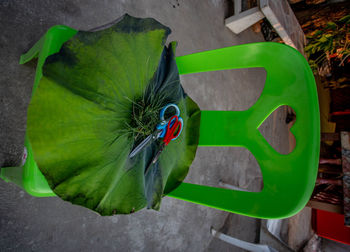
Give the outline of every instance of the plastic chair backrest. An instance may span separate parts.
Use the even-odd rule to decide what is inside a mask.
[[[315,82],[310,67],[302,55],[293,48],[281,44],[264,42],[230,47],[178,57],[176,59],[180,74],[185,74],[239,68],[263,67],[267,72],[266,83],[260,98],[252,107],[245,111],[202,111],[200,133],[200,146],[235,146],[246,147],[255,157],[261,169],[265,186],[261,192],[246,192],[186,183],[182,184],[168,195],[175,198],[239,214],[261,218],[279,218],[288,217],[295,214],[305,206],[310,197],[314,187],[317,173],[320,141],[320,123],[318,102]],[[296,139],[296,146],[292,153],[285,155],[280,154],[273,149],[257,129],[263,122],[276,108],[282,105],[288,105],[294,109],[297,118],[295,124],[291,130]],[[34,47],[21,57],[20,64],[25,63],[35,57],[39,57],[33,92],[34,92],[42,75],[41,69],[46,58],[50,55],[59,51],[62,44],[76,34],[76,30],[66,26],[54,26],[38,41]],[[54,195],[33,159],[29,141],[25,139],[30,159],[23,168],[23,186],[27,192],[35,196],[42,197]],[[6,179],[6,169],[1,175]]]
[[[172,197],[235,213],[261,218],[284,218],[296,214],[306,205],[314,188],[318,167],[320,144],[320,117],[316,86],[312,71],[304,57],[296,50],[283,44],[263,42],[230,47],[183,56],[176,59],[180,74],[186,74],[220,70],[244,68],[263,67],[267,73],[265,86],[261,95],[257,102],[246,111],[202,111],[200,133],[200,146],[237,146],[247,148],[255,157],[262,171],[264,186],[261,192],[248,192],[184,183],[167,195]],[[296,114],[296,121],[291,130],[296,140],[296,147],[289,155],[283,155],[276,152],[257,129],[270,114],[281,105],[287,105],[293,108]]]

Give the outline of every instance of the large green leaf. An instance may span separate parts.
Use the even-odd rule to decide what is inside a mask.
[[[28,135],[32,145],[35,159],[53,191],[63,199],[86,207],[105,215],[132,213],[145,207],[159,209],[162,196],[172,190],[183,181],[194,158],[199,137],[200,109],[184,92],[180,84],[178,71],[175,61],[175,44],[171,43],[167,48],[165,44],[170,29],[151,18],[141,19],[125,15],[118,23],[106,29],[95,32],[86,32],[80,31],[70,40],[63,45],[59,53],[48,57],[43,68],[43,76],[32,98],[28,112]],[[162,153],[158,161],[146,170],[160,146],[160,141],[154,142],[133,158],[128,157],[131,150],[156,127],[161,107],[171,102],[179,106],[184,123],[184,128],[179,138],[169,144]]]

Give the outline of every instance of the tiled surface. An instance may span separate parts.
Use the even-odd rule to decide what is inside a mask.
[[[34,198],[13,185],[0,181],[0,251],[11,251],[243,251],[211,237],[209,230],[211,226],[218,229],[223,228],[228,234],[253,242],[258,238],[259,222],[255,219],[236,215],[170,198],[164,198],[160,212],[143,210],[132,215],[107,217],[101,217],[90,211],[63,201],[58,198]],[[4,163],[15,164],[20,158],[25,133],[26,111],[29,100],[35,69],[33,65],[18,66],[18,57],[37,41],[51,25],[64,24],[79,29],[86,30],[110,22],[126,12],[132,15],[142,17],[153,17],[171,28],[173,32],[169,39],[179,41],[177,55],[181,55],[246,43],[262,41],[262,35],[254,33],[249,29],[236,36],[224,26],[224,18],[227,13],[227,2],[223,0],[175,0],[163,1],[155,0],[129,1],[123,0],[89,1],[19,0],[14,1],[4,0],[0,2],[0,66],[0,165]],[[199,105],[201,109],[226,110],[244,110],[254,104],[264,87],[265,73],[263,69],[241,69],[182,76],[181,81],[186,91]],[[249,151],[239,148],[200,148],[186,180],[190,182],[216,186],[220,180],[255,191],[260,191],[262,184],[261,172],[255,159]],[[281,110],[273,113],[259,129],[275,149],[288,153],[288,129],[285,123],[285,113]]]
[[[28,104],[35,71],[34,65],[19,66],[18,61],[20,55],[31,47],[51,25],[64,24],[82,30],[87,30],[111,22],[126,12],[133,16],[154,18],[173,29],[168,41],[178,40],[177,56],[240,44],[262,41],[262,36],[249,30],[237,36],[224,26],[224,20],[227,10],[226,2],[222,0],[177,0],[161,1],[157,0],[103,1],[88,0],[84,1],[74,0],[65,1],[47,0],[2,0],[0,4],[0,66],[0,158],[8,159],[7,163],[15,164],[17,152],[19,160],[23,144],[26,121],[26,109]],[[0,251],[204,251],[214,238],[210,235],[210,226],[223,224],[229,213],[170,198],[164,198],[160,212],[144,210],[131,215],[121,215],[110,217],[101,217],[87,209],[67,203],[57,198],[33,198],[13,185],[0,181]],[[263,87],[264,81],[264,71],[252,69],[184,76],[180,78],[186,91],[199,105],[202,109],[243,109],[249,107],[257,98]],[[237,185],[248,185],[255,189],[255,177],[259,175],[258,167],[254,165],[254,159],[250,153],[243,153],[233,148],[222,149],[216,148],[200,148],[195,161],[190,169],[187,181],[217,186],[219,179],[226,178]],[[248,222],[242,221],[243,217],[236,215],[233,228],[244,227],[245,236],[249,236],[256,231],[256,223],[253,219]],[[6,153],[13,153],[12,157]],[[0,160],[1,165],[5,160]]]

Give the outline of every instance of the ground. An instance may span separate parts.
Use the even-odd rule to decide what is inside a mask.
[[[63,201],[58,198],[34,198],[12,184],[0,180],[0,251],[11,251],[191,251],[242,251],[210,236],[210,226],[236,237],[252,242],[259,240],[260,224],[259,220],[229,213],[170,198],[164,198],[160,212],[145,210],[125,216],[101,217],[89,210]],[[26,122],[26,110],[29,102],[35,71],[34,63],[24,66],[18,64],[20,55],[25,52],[53,25],[62,24],[81,30],[87,30],[111,22],[125,13],[139,17],[152,17],[171,28],[172,32],[168,41],[178,40],[177,56],[208,50],[241,44],[263,41],[262,35],[249,29],[236,36],[224,26],[224,19],[230,12],[231,1],[217,0],[206,0],[186,1],[182,0],[102,1],[58,1],[50,0],[14,1],[2,0],[0,4],[0,48],[1,52],[0,65],[0,166],[13,166],[19,163],[22,154]],[[198,104],[202,110],[244,110],[251,106],[258,98],[263,88],[266,74],[263,69],[245,69],[187,75],[180,78],[186,91]],[[260,190],[262,186],[261,172],[255,159],[248,150],[237,148],[208,148],[200,147],[185,181],[207,185],[218,186],[219,180],[254,191]],[[288,128],[285,123],[286,109],[282,108],[270,116],[260,129],[272,146],[282,153],[288,153],[290,149]],[[295,248],[299,248],[310,235],[309,209],[305,209],[303,213],[294,218],[295,224],[291,226],[290,240]]]

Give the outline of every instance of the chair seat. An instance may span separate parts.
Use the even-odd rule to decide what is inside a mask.
[[[314,187],[317,173],[320,144],[320,120],[317,93],[315,82],[312,72],[305,58],[296,50],[286,45],[265,42],[235,46],[178,57],[176,60],[180,74],[185,74],[241,68],[263,67],[267,72],[266,84],[260,98],[252,107],[245,111],[202,111],[200,131],[200,146],[235,146],[247,148],[255,157],[261,169],[265,186],[261,192],[249,192],[218,188],[194,184],[183,183],[173,191],[167,194],[168,196],[230,212],[260,218],[284,218],[295,214],[305,206],[310,197]],[[293,108],[296,113],[296,121],[291,130],[296,140],[296,147],[289,155],[283,155],[274,150],[257,129],[270,114],[281,105],[288,105]],[[69,27],[60,25],[52,27],[27,53],[21,56],[20,64],[24,64],[33,58],[39,57],[33,91],[34,93],[42,74],[42,67],[47,57],[59,51],[61,45],[75,35],[77,31]],[[29,157],[23,168],[23,188],[32,195],[38,197],[55,196],[35,163],[30,145],[30,139],[26,138],[26,146],[28,150]],[[5,168],[1,172],[1,177],[6,179],[9,170]]]

